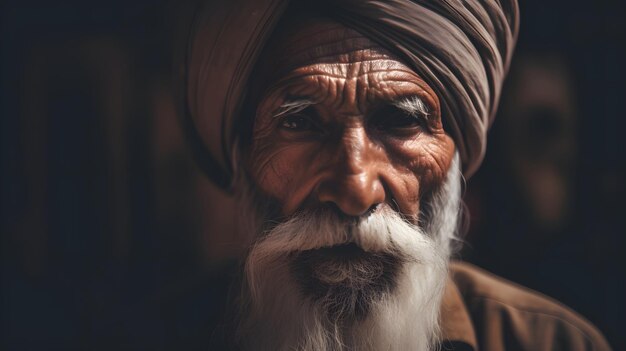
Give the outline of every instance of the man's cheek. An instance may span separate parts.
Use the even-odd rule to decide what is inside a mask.
[[[445,140],[434,139],[413,146],[411,151],[405,153],[408,155],[413,155],[406,163],[411,170],[419,179],[421,188],[425,191],[438,186],[445,180],[446,175],[451,163],[454,152],[454,143],[448,138]]]
[[[275,198],[280,199],[284,198],[292,186],[300,163],[301,156],[301,152],[296,146],[287,144],[283,145],[277,144],[260,149],[256,157],[255,162],[252,168],[252,174],[255,181],[262,192]]]

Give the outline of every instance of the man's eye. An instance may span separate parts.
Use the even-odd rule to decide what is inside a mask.
[[[289,115],[282,118],[280,122],[280,128],[285,129],[291,131],[313,131],[319,129],[316,125],[311,119],[311,118],[305,115],[299,114],[295,114],[293,115]]]
[[[386,113],[379,113],[373,121],[372,123],[375,128],[381,131],[396,133],[407,133],[415,131],[421,128],[425,127],[426,116],[417,115],[413,115],[403,111],[391,111],[387,110]]]

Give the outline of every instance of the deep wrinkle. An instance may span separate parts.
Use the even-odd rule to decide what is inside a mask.
[[[390,53],[353,30],[325,22],[293,30],[285,46],[278,45],[267,55],[291,68],[268,82],[269,90],[254,93],[260,97],[253,130],[247,169],[259,192],[281,204],[281,216],[288,216],[309,206],[332,203],[348,216],[359,216],[376,204],[386,203],[398,209],[404,218],[415,219],[419,216],[419,201],[423,195],[441,183],[450,165],[454,150],[454,142],[443,130],[438,97],[426,83],[407,66]],[[398,102],[412,98],[419,99],[430,113],[422,115],[426,122],[422,125],[407,118],[397,107]],[[297,118],[282,123],[289,113],[276,117],[276,111],[295,98],[313,102]],[[324,35],[320,37],[311,36],[311,42],[298,41],[293,38],[323,31]]]

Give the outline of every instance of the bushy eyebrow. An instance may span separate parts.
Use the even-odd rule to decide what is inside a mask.
[[[413,96],[404,97],[392,102],[392,105],[410,115],[426,117],[430,115],[430,109],[426,103],[424,102],[422,98],[416,95],[411,95]],[[314,101],[307,98],[287,98],[280,106],[273,111],[272,118],[277,118],[286,115],[298,113],[313,105],[318,104]]]
[[[413,95],[414,96],[405,97],[395,101],[392,104],[397,108],[411,115],[418,116],[418,115],[425,116],[430,116],[430,109],[426,103],[419,96]]]
[[[300,112],[313,105],[317,103],[309,99],[305,98],[291,98],[285,100],[272,114],[272,118],[277,118],[284,115],[292,114]]]

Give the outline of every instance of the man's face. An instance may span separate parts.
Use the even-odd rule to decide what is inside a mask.
[[[356,32],[329,22],[309,22],[289,26],[288,35],[278,37],[261,60],[252,96],[259,96],[249,152],[244,154],[250,192],[240,191],[240,205],[252,207],[253,215],[263,223],[254,223],[255,241],[246,257],[244,287],[241,300],[246,307],[240,328],[241,337],[250,349],[287,349],[320,350],[349,348],[367,350],[390,349],[427,349],[435,338],[439,306],[451,240],[456,224],[460,194],[460,172],[453,141],[443,130],[438,98],[429,86],[413,71],[382,48]],[[420,203],[431,210],[420,221]],[[268,209],[268,202],[279,207]]]
[[[247,160],[248,171],[257,190],[277,202],[284,217],[323,204],[333,204],[343,214],[350,217],[363,216],[375,210],[379,204],[386,203],[409,220],[416,222],[421,198],[442,183],[450,166],[454,151],[454,141],[443,131],[439,101],[432,89],[412,70],[378,45],[354,31],[330,22],[319,21],[298,26],[279,42],[270,53],[271,65],[267,63],[271,85],[266,86],[259,102],[253,129],[253,140]]]

